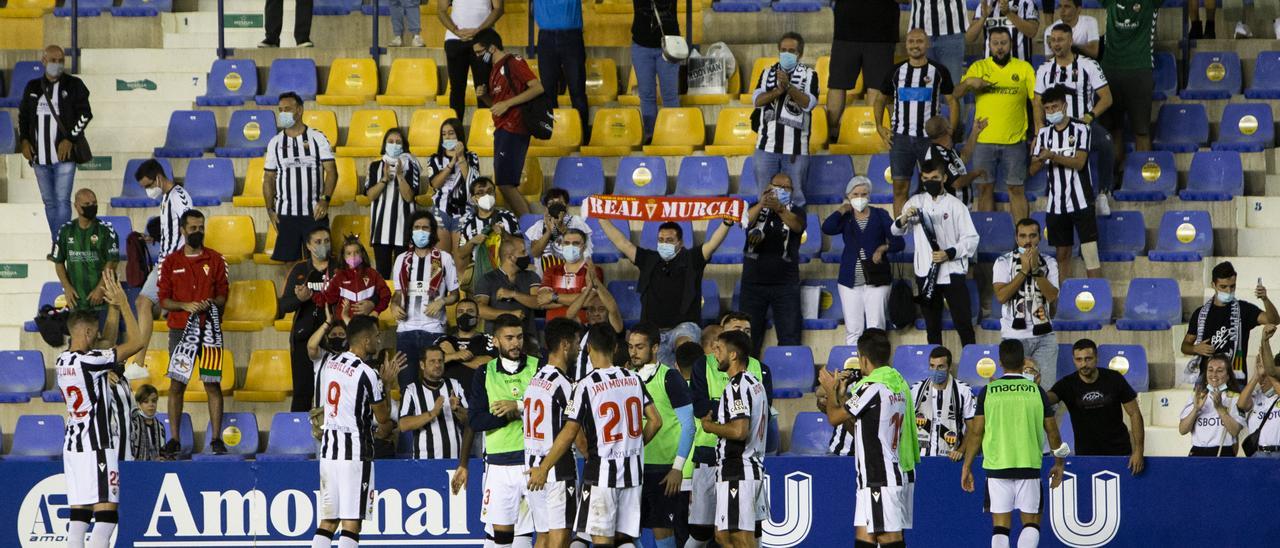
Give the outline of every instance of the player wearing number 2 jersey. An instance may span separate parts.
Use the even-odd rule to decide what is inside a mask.
[[[91,347],[99,337],[97,313],[84,310],[73,312],[67,323],[70,339],[68,350],[57,356],[55,370],[58,385],[66,403],[68,412],[63,450],[63,459],[67,490],[67,502],[70,506],[68,532],[68,546],[86,546],[85,537],[92,521],[96,522],[94,532],[87,545],[96,548],[107,548],[118,520],[117,506],[119,498],[118,453],[113,447],[110,416],[111,392],[108,374],[115,369],[119,359],[140,351],[145,345],[124,294],[112,271],[108,270],[102,275],[106,301],[121,312],[126,330],[126,342],[113,348],[98,351]]]
[[[529,489],[536,490],[542,488],[554,463],[564,456],[580,432],[584,433],[587,441],[587,453],[581,488],[586,516],[578,515],[578,529],[590,535],[594,547],[609,547],[634,542],[639,535],[644,446],[661,428],[662,420],[638,375],[612,365],[618,341],[607,325],[595,325],[588,333],[588,350],[595,369],[577,383],[566,416],[567,421],[547,456],[539,466],[530,470]]]
[[[564,426],[566,412],[573,389],[567,375],[570,365],[576,362],[581,336],[581,328],[577,322],[561,317],[548,322],[544,333],[547,352],[546,364],[541,367],[530,382],[523,399],[524,431],[524,450],[527,466],[534,468],[542,464]],[[567,452],[551,465],[545,488],[529,492],[530,507],[535,529],[540,537],[547,536],[546,545],[555,548],[567,547],[577,511],[577,469],[572,454]]]
[[[752,346],[749,336],[740,331],[726,331],[716,339],[713,349],[719,370],[730,377],[713,415],[702,418],[703,431],[719,436],[716,452],[718,469],[716,488],[716,541],[720,546],[738,548],[754,547],[758,545],[756,537],[769,510],[763,483],[764,471],[762,459],[765,451],[768,405],[764,384],[747,370]]]

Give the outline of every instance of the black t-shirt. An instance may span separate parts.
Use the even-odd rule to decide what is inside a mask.
[[[1076,444],[1075,452],[1080,455],[1095,455],[1128,456],[1132,451],[1129,433],[1123,422],[1123,404],[1133,401],[1138,396],[1121,374],[1110,369],[1099,367],[1098,378],[1092,383],[1086,383],[1077,372],[1057,381],[1050,390],[1064,403],[1070,413]]]
[[[637,45],[648,48],[660,48],[664,30],[667,35],[680,35],[680,29],[677,14],[677,9],[674,0],[633,0],[633,21],[631,27],[632,41]],[[654,15],[654,4],[662,17],[660,29]]]
[[[499,356],[490,335],[483,333],[478,333],[468,338],[461,338],[455,335],[447,335],[441,338],[437,344],[450,343],[456,351],[470,350],[474,356],[486,356],[493,358]],[[455,360],[446,363],[444,377],[457,380],[465,387],[471,386],[473,376],[475,371],[462,362]]]
[[[745,284],[799,284],[799,250],[804,231],[790,231],[778,213],[762,211],[756,222],[748,230],[748,239],[744,246],[744,256],[741,282]],[[789,209],[805,223],[807,218],[805,207],[791,205]],[[758,244],[752,245],[750,234],[758,229],[762,232],[763,238]]]
[[[1232,333],[1231,306],[1212,306],[1208,313],[1204,330],[1205,340],[1214,347],[1215,352],[1230,355],[1236,350],[1235,339],[1236,334]],[[1240,301],[1241,339],[1240,350],[1245,353],[1248,348],[1250,331],[1259,325],[1258,319],[1262,312],[1260,308],[1246,301]],[[1198,331],[1202,306],[1196,309],[1189,318],[1188,333],[1194,338]],[[1243,379],[1247,371],[1245,360],[1239,358],[1233,366],[1236,376]]]
[[[294,311],[294,319],[291,335],[294,340],[305,342],[324,321],[324,310],[316,306],[313,300],[299,301],[295,294],[295,288],[300,285],[305,285],[315,293],[322,292],[333,273],[332,261],[327,271],[316,270],[309,260],[295,264],[286,276],[284,290],[278,300],[278,308],[282,315]]]
[[[497,299],[497,293],[499,289],[505,289],[528,295],[533,287],[541,285],[541,279],[531,271],[525,270],[518,272],[513,279],[500,269],[496,269],[487,273],[476,283],[475,294],[488,297],[488,306],[503,311],[524,310],[524,329],[526,335],[535,333],[534,326],[534,315],[533,310],[529,309],[514,299]],[[493,322],[486,322],[486,332],[493,332]]]
[[[635,261],[643,277],[647,271],[649,280],[639,280],[645,288],[641,295],[641,320],[655,323],[661,329],[668,329],[685,322],[699,323],[702,307],[701,285],[706,261],[700,248],[683,249],[670,261],[663,261],[656,251],[637,247]],[[693,291],[692,295],[686,295],[686,290]]]
[[[896,0],[836,0],[834,7],[834,39],[839,41],[893,43],[898,42],[900,8]]]

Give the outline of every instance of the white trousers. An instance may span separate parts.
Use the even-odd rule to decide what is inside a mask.
[[[845,323],[847,345],[856,345],[858,339],[866,328],[874,328],[887,329],[887,324],[885,314],[887,301],[891,290],[891,286],[870,286],[864,285],[852,288],[837,284],[841,302]]]

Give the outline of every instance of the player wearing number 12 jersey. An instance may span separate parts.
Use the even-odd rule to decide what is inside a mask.
[[[820,382],[827,397],[827,417],[831,424],[844,424],[853,431],[858,482],[855,505],[855,546],[859,548],[883,547],[898,548],[906,546],[902,532],[912,526],[914,468],[920,460],[918,442],[914,426],[915,414],[908,384],[896,370],[889,366],[891,349],[887,333],[880,329],[867,329],[858,340],[857,348],[863,377],[855,383],[848,394],[835,394],[838,379],[825,369],[820,372]]]
[[[716,486],[716,541],[720,546],[735,548],[753,548],[758,545],[756,537],[768,512],[768,505],[763,485],[764,469],[762,459],[765,451],[768,405],[764,384],[747,370],[752,346],[749,336],[740,331],[726,331],[717,338],[713,348],[719,370],[727,374],[729,378],[713,416],[702,417],[703,430],[720,438],[716,448],[718,471]]]
[[[546,364],[539,369],[530,382],[523,399],[524,451],[527,465],[532,469],[541,465],[564,426],[566,412],[573,389],[567,375],[578,354],[582,327],[576,322],[561,316],[548,322],[544,334],[547,351]],[[550,468],[545,488],[528,493],[534,526],[539,538],[539,547],[546,546],[557,548],[568,546],[578,507],[577,494],[577,468],[572,454],[565,452]]]
[[[545,486],[551,467],[564,456],[581,431],[587,439],[587,456],[582,479],[581,494],[586,515],[578,515],[578,530],[591,535],[593,546],[609,548],[634,542],[640,532],[640,506],[642,491],[644,446],[661,428],[662,420],[638,375],[613,365],[613,356],[617,349],[617,339],[607,325],[595,325],[588,332],[588,350],[595,369],[577,383],[566,416],[566,422],[550,451],[540,465],[530,470],[529,489],[538,490]]]

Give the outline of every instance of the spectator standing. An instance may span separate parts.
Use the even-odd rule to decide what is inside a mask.
[[[943,299],[950,310],[955,327],[963,345],[973,344],[975,340],[971,314],[972,306],[966,280],[970,260],[976,254],[979,238],[967,209],[959,199],[941,191],[946,166],[935,159],[921,165],[920,181],[924,191],[910,198],[904,206],[906,210],[891,225],[892,236],[904,236],[909,229],[913,230],[915,246],[913,265],[919,291],[918,297],[926,324],[929,344],[941,345]]]
[[[945,67],[954,80],[963,74],[965,46],[965,33],[969,22],[967,8],[964,0],[911,0],[910,30],[923,29],[929,39],[928,57]]]
[[[1104,0],[1102,3],[1107,13],[1106,31],[1103,40],[1102,67],[1108,78],[1114,100],[1110,113],[1108,127],[1113,135],[1123,135],[1122,131],[1128,128],[1134,135],[1135,151],[1147,151],[1151,149],[1150,135],[1154,62],[1155,22],[1163,0]],[[1114,139],[1116,166],[1123,166],[1125,154],[1123,139]]]
[[[893,56],[898,40],[900,8],[896,0],[836,0],[833,7],[833,37],[827,103],[829,142],[837,142],[847,93],[855,88],[860,72],[866,87],[867,104],[874,104],[881,92],[876,86],[885,80],[893,66]]]
[[[1075,435],[1075,453],[1082,456],[1129,456],[1129,470],[1134,475],[1140,474],[1144,467],[1144,424],[1136,393],[1122,374],[1107,367],[1099,368],[1097,344],[1089,339],[1082,339],[1073,344],[1072,351],[1076,372],[1058,380],[1047,394],[1050,403],[1063,402],[1070,413]],[[1123,415],[1127,415],[1133,428],[1131,432],[1124,424]]]
[[[391,278],[392,261],[408,248],[409,219],[417,208],[415,198],[418,192],[421,169],[416,159],[409,154],[407,138],[399,128],[390,128],[384,136],[381,158],[371,163],[363,191],[371,203],[371,241],[376,269],[384,278]],[[416,361],[415,357],[409,356],[411,363]]]
[[[575,380],[582,379],[595,368],[586,349],[592,326],[607,324],[619,344],[625,344],[624,323],[616,301],[606,286],[595,275],[587,277],[585,289],[565,309],[564,315],[570,318],[581,317],[579,310],[585,311],[586,320],[583,324],[585,332],[574,371],[570,372]],[[615,365],[625,365],[623,357],[615,355]]]
[[[494,174],[496,183],[506,202],[518,216],[529,213],[529,206],[519,188],[531,136],[525,126],[520,106],[543,95],[544,89],[537,76],[521,56],[505,53],[502,38],[493,29],[485,29],[476,35],[472,48],[477,59],[490,67],[487,85],[477,85],[477,98],[489,105],[494,125]]]
[[[465,119],[466,106],[467,77],[470,72],[473,85],[482,85],[488,82],[490,76],[485,65],[476,62],[473,45],[476,35],[483,30],[490,29],[504,15],[504,0],[441,0],[437,5],[437,16],[445,30],[444,46],[448,78],[449,107],[454,110],[458,120]]]
[[[139,324],[139,330],[144,341],[150,342],[154,327],[153,323],[160,301],[158,294],[158,280],[163,260],[166,256],[182,249],[185,240],[182,228],[181,218],[192,206],[192,198],[183,186],[171,180],[165,172],[162,165],[156,159],[148,159],[140,164],[133,176],[151,200],[161,199],[158,221],[160,235],[157,245],[158,264],[150,271],[135,302]],[[127,361],[138,364],[144,363],[144,355],[140,352]]]
[[[799,33],[788,32],[778,41],[779,61],[761,74],[753,93],[753,105],[759,111],[756,150],[752,153],[755,181],[770,181],[777,173],[785,173],[798,185],[805,181],[808,170],[810,133],[812,126],[811,111],[817,106],[819,93],[817,73],[810,67],[799,62],[804,50],[804,39]],[[805,202],[801,189],[797,187],[793,190],[794,204],[803,206]]]
[[[995,57],[990,39],[993,29],[1003,28],[1010,34],[1012,43],[1012,57],[1028,62],[1032,59],[1032,43],[1039,30],[1040,16],[1035,0],[980,0],[978,8],[974,14],[974,18],[966,31],[966,39],[970,42],[976,42],[980,37],[986,44],[987,48],[984,56]]]
[[[603,271],[599,266],[593,265],[584,253],[587,235],[576,229],[568,229],[559,248],[566,257],[563,262],[559,262],[545,269],[541,278],[542,282],[537,292],[538,303],[545,309],[547,320],[566,316],[565,310],[589,285],[603,285]],[[578,322],[584,319],[585,315],[581,314],[571,318]]]
[[[1237,273],[1230,261],[1215,265],[1211,272],[1213,297],[1191,314],[1187,332],[1181,345],[1183,355],[1193,356],[1187,365],[1186,374],[1192,378],[1205,375],[1204,360],[1216,354],[1226,354],[1234,378],[1243,382],[1248,380],[1244,360],[1249,344],[1249,333],[1259,325],[1280,323],[1280,317],[1274,304],[1269,300],[1266,288],[1261,283],[1261,277],[1254,294],[1263,303],[1264,309],[1236,297]]]
[[[635,245],[608,220],[601,220],[601,226],[606,235],[622,254],[640,269],[636,290],[640,294],[641,320],[656,324],[662,332],[659,363],[674,363],[674,349],[686,338],[692,341],[699,340],[702,303],[702,280],[707,262],[726,237],[734,221],[725,220],[707,237],[707,241],[698,249],[690,250],[684,248],[683,229],[677,222],[664,222],[659,226],[656,250],[642,248]],[[708,230],[717,222],[713,220],[708,223]]]
[[[455,331],[440,338],[437,343],[445,353],[445,377],[456,380],[466,387],[472,379],[475,370],[497,356],[492,337],[480,329],[479,307],[475,301],[470,298],[461,298],[455,308],[457,326]]]
[[[1276,329],[1274,325],[1267,325],[1264,329],[1256,364],[1255,372],[1242,392],[1238,403],[1247,414],[1247,428],[1248,436],[1256,436],[1257,451],[1252,456],[1263,458],[1280,458],[1280,400],[1276,388],[1280,383],[1280,372],[1277,368],[1269,342]]]
[[[458,248],[459,221],[468,211],[470,203],[470,184],[480,177],[479,156],[466,147],[464,127],[459,118],[450,118],[443,122],[440,129],[440,138],[437,152],[427,159],[423,174],[431,187],[420,189],[423,194],[430,190],[433,204],[440,222],[440,227],[447,237],[442,239],[443,246],[452,252]]]
[[[539,73],[550,96],[553,107],[559,107],[558,98],[562,85],[567,88],[572,107],[578,112],[585,135],[591,135],[586,126],[590,123],[586,90],[586,55],[583,28],[582,2],[575,0],[544,0],[533,4],[534,17],[538,27],[537,44],[537,53],[539,60]]]
[[[473,437],[468,421],[468,404],[464,389],[457,380],[444,377],[444,351],[438,346],[432,345],[422,349],[421,367],[412,368],[420,373],[413,381],[402,386],[402,400],[399,410],[398,424],[399,430],[412,436],[411,456],[415,459],[464,459],[469,457]]]
[[[1180,416],[1179,434],[1192,436],[1192,447],[1188,455],[1206,457],[1234,457],[1236,453],[1236,441],[1247,422],[1239,407],[1239,382],[1231,373],[1229,367],[1230,357],[1222,354],[1216,354],[1207,359],[1207,365]]]
[[[328,140],[322,132],[307,126],[302,122],[304,111],[302,98],[293,92],[284,92],[279,98],[277,126],[281,130],[268,143],[264,165],[263,194],[268,210],[268,218],[277,231],[276,245],[271,257],[273,261],[292,262],[300,258],[305,236],[316,222],[328,224],[329,203],[337,185],[337,172],[335,158]]]
[[[1218,0],[1204,0],[1201,2],[1193,2],[1188,8],[1187,13],[1190,23],[1190,27],[1187,38],[1192,40],[1203,39],[1216,39],[1216,30],[1215,13]],[[1200,14],[1200,7],[1203,6],[1205,11],[1205,18],[1202,25]]]
[[[972,389],[968,384],[955,377],[955,367],[952,353],[946,347],[938,346],[931,350],[928,361],[929,377],[915,382],[910,389],[912,399],[914,403],[916,432],[920,448],[920,456],[946,456],[953,461],[958,461],[963,457],[964,437],[971,427],[975,412],[975,400]]]
[[[30,80],[24,88],[18,111],[20,152],[35,173],[52,239],[57,239],[59,229],[71,219],[71,194],[77,167],[72,157],[73,143],[85,139],[84,132],[92,117],[88,90],[82,80],[65,72],[63,50],[59,46],[51,45],[45,48],[41,59],[44,69],[43,77]]]
[[[1027,103],[1034,97],[1035,73],[1028,62],[1010,56],[1010,33],[1005,27],[997,26],[988,31],[990,56],[970,65],[956,94],[960,96],[969,91],[976,93],[975,124],[986,122],[986,128],[979,134],[973,155],[974,168],[985,172],[975,211],[992,211],[994,207],[994,178],[1001,166],[1010,197],[1010,209],[1015,219],[1028,217],[1028,206],[1023,186],[1027,175],[1028,149],[1026,142],[1028,123]],[[1040,130],[1036,125],[1034,134]]]
[[[534,311],[542,308],[538,303],[537,292],[541,285],[541,279],[530,270],[530,258],[521,239],[514,237],[504,237],[500,249],[501,260],[497,268],[487,273],[484,277],[477,281],[473,297],[479,306],[480,317],[486,321],[487,332],[493,333],[493,323],[487,322],[505,314],[513,315],[522,320],[528,341],[536,341],[536,333],[534,329]]]
[[[1070,118],[1066,113],[1066,98],[1070,92],[1063,86],[1054,86],[1042,95],[1046,125],[1038,131],[1032,150],[1033,157],[1028,172],[1033,176],[1041,170],[1048,170],[1046,221],[1049,245],[1056,247],[1062,278],[1067,279],[1071,277],[1072,246],[1078,236],[1082,257],[1088,277],[1097,278],[1102,276],[1097,243],[1098,233],[1094,201],[1094,191],[1088,163],[1092,137],[1087,124]]]
[[[257,48],[275,48],[280,46],[280,36],[283,26],[283,10],[284,0],[265,0],[264,19],[265,38],[257,44]],[[313,48],[314,44],[311,40],[310,35],[313,13],[314,0],[296,0],[295,5],[294,34],[296,47],[303,48]]]
[[[396,349],[407,356],[408,365],[397,374],[400,386],[407,386],[419,378],[418,365],[424,360],[422,350],[437,343],[446,331],[447,321],[445,309],[459,300],[459,283],[452,255],[437,248],[436,220],[430,211],[417,211],[410,219],[410,237],[413,248],[397,256],[392,272],[392,281],[397,289],[392,298],[391,310],[397,321],[396,338]]]
[[[1046,57],[1054,55],[1050,42],[1050,36],[1054,28],[1060,24],[1065,24],[1071,29],[1068,33],[1070,50],[1074,53],[1084,55],[1096,60],[1099,56],[1100,51],[1099,44],[1100,39],[1099,26],[1095,17],[1081,13],[1081,0],[1057,0],[1057,19],[1048,28],[1044,34],[1044,49]]]
[[[828,453],[834,456],[841,456],[856,457],[856,451],[855,447],[856,441],[852,429],[843,424],[838,424],[833,427],[832,435],[828,444]],[[846,394],[849,387],[855,383],[860,373],[857,359],[851,358],[844,364],[844,368],[837,376],[834,394]],[[829,400],[825,390],[817,390],[815,401],[817,411],[825,414]]]
[[[679,65],[669,61],[664,57],[661,46],[663,35],[681,35],[677,15],[676,0],[633,0],[633,20],[631,26],[631,63],[637,78],[637,89],[640,101],[643,130],[643,142],[647,144],[652,138],[658,110],[659,86],[661,90],[661,103],[664,108],[675,108],[680,106],[679,86]]]
[[[927,58],[928,38],[923,30],[916,29],[908,32],[906,39],[907,60],[894,66],[882,83],[873,105],[875,127],[881,138],[890,149],[890,165],[893,184],[894,214],[899,214],[909,194],[910,180],[919,163],[925,156],[931,144],[925,128],[927,120],[940,115],[943,102],[948,104],[950,127],[958,125],[959,105],[955,98],[952,76],[942,65]],[[892,103],[890,124],[887,128],[883,122],[886,107]]]
[[[999,257],[993,265],[992,276],[994,294],[1001,305],[1001,338],[1007,340],[1017,340],[1023,344],[1025,353],[1042,372],[1047,372],[1050,379],[1058,379],[1056,368],[1058,349],[1058,342],[1051,323],[1052,307],[1058,298],[1060,281],[1058,263],[1054,258],[1040,256],[1039,249],[1041,226],[1036,220],[1028,218],[1019,221],[1015,227],[1016,248]]]
[[[460,271],[464,271],[468,266],[474,265],[472,279],[473,283],[483,277],[485,273],[495,268],[499,257],[498,249],[504,235],[519,235],[519,223],[517,217],[510,211],[496,206],[496,188],[493,180],[487,177],[478,177],[470,183],[471,207],[458,223],[457,236],[459,243],[454,252],[455,263]]]
[[[158,284],[159,305],[169,312],[167,323],[169,329],[168,348],[171,357],[167,376],[172,380],[168,398],[168,417],[182,417],[186,385],[196,377],[203,385],[208,398],[211,437],[210,452],[223,455],[228,451],[221,437],[222,427],[223,397],[220,385],[223,372],[222,354],[224,345],[221,321],[229,292],[226,262],[218,252],[204,247],[205,219],[201,212],[193,209],[184,213],[180,220],[185,242],[181,250],[169,255],[162,264]],[[162,456],[170,460],[176,459],[181,450],[180,443],[181,421],[174,421],[169,432],[170,438],[161,451]]]
[[[69,307],[74,310],[88,310],[99,314],[100,322],[105,319],[108,306],[105,300],[105,271],[114,272],[119,261],[118,237],[113,229],[98,219],[98,202],[93,190],[83,188],[76,192],[75,205],[78,217],[65,223],[60,228],[49,258],[55,265],[55,269]]]
[[[977,137],[987,125],[987,119],[975,121],[973,128],[968,132],[968,137],[961,151],[956,150],[952,134],[952,126],[946,117],[935,116],[926,122],[925,131],[930,140],[930,144],[925,153],[922,162],[937,159],[946,165],[944,185],[944,191],[960,199],[968,209],[973,209],[973,182],[987,173],[979,168],[971,171],[966,166],[971,162],[977,141]]]
[[[856,175],[846,186],[846,200],[822,223],[822,232],[830,236],[842,238],[844,245],[841,257],[838,284],[846,331],[845,345],[855,345],[865,328],[886,328],[886,308],[893,274],[886,254],[904,249],[904,240],[892,233],[893,218],[883,209],[870,207],[869,197],[872,189],[871,179]]]
[[[306,412],[311,409],[314,389],[313,361],[307,354],[306,344],[314,332],[324,323],[326,314],[322,306],[317,305],[317,296],[324,293],[335,272],[335,266],[332,256],[331,235],[327,226],[315,226],[308,235],[304,260],[293,265],[285,278],[277,304],[277,309],[281,315],[294,313],[290,335],[290,355],[293,389],[291,412]]]
[[[786,173],[777,173],[772,178],[770,184],[755,205],[748,210],[747,231],[740,282],[741,286],[741,310],[752,317],[752,351],[756,356],[760,353],[766,329],[765,320],[771,311],[779,346],[801,345],[802,317],[800,307],[799,247],[807,226],[807,215],[804,207],[796,203],[794,183]]]
[[[377,316],[388,307],[392,295],[384,278],[370,265],[367,252],[356,236],[350,235],[344,238],[340,253],[341,260],[324,292],[315,299],[317,304],[332,308],[335,321],[346,324],[358,316]]]
[[[164,427],[157,416],[158,401],[159,397],[157,389],[149,384],[142,384],[135,394],[137,406],[132,409],[129,417],[128,434],[128,440],[124,440],[128,445],[131,460],[140,461],[154,461],[159,460],[161,447],[164,442]]]
[[[540,198],[545,210],[544,216],[527,229],[523,236],[530,242],[531,256],[538,257],[534,264],[536,273],[541,274],[554,265],[570,261],[563,248],[564,238],[570,230],[578,230],[586,239],[579,247],[579,258],[590,259],[593,251],[590,238],[592,230],[582,218],[569,212],[570,196],[566,190],[559,188],[551,188]]]
[[[421,0],[391,0],[391,20],[393,37],[388,45],[392,47],[399,47],[403,44],[402,37],[406,30],[413,35],[411,42],[413,47],[424,47],[425,44],[421,36],[421,17],[420,10]]]

